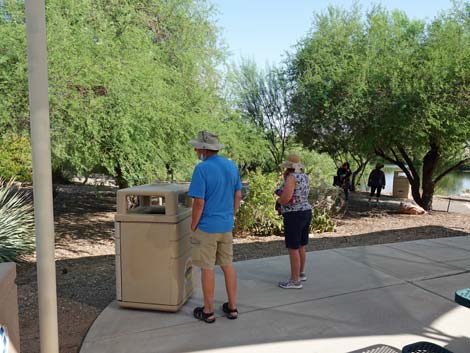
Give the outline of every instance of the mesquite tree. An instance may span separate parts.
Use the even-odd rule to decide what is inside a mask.
[[[231,72],[231,92],[235,108],[238,111],[262,134],[268,143],[268,147],[271,155],[274,169],[278,167],[283,160],[285,152],[291,145],[292,138],[290,121],[292,112],[291,113],[290,95],[292,90],[290,86],[290,82],[285,73],[281,68],[267,66],[265,70],[259,69],[253,61],[247,60],[243,60],[238,67],[235,67]]]
[[[449,172],[469,161],[468,144],[470,137],[470,6],[466,4],[456,4],[453,10],[441,15],[429,23],[409,19],[404,13],[397,11],[389,12],[380,7],[375,7],[363,17],[359,8],[355,7],[348,11],[331,8],[327,14],[316,15],[312,31],[299,45],[291,65],[291,74],[296,87],[294,125],[303,141],[330,149],[341,148],[366,156],[375,153],[384,159],[399,166],[406,174],[411,185],[414,200],[425,209],[430,209],[436,184]]]
[[[219,133],[221,141],[229,146],[225,152],[240,164],[256,159],[263,154],[258,147],[259,135],[250,131],[243,122],[229,111],[220,97],[218,65],[224,60],[224,52],[219,44],[219,34],[214,19],[214,7],[205,0],[168,0],[164,1],[130,0],[49,0],[46,4],[52,155],[54,175],[80,175],[86,177],[91,173],[99,172],[114,176],[121,186],[163,179],[188,179],[197,159],[187,141],[204,128]],[[13,138],[26,146],[29,133],[29,115],[27,77],[26,32],[23,0],[3,0],[0,4],[0,147]],[[18,155],[3,155],[0,161],[0,174],[5,168],[5,161],[18,160]],[[13,165],[5,174],[16,173],[13,163],[7,163]]]

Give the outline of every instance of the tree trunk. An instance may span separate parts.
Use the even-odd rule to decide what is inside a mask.
[[[53,184],[67,184],[70,182],[64,175],[63,171],[60,169],[53,169],[52,172],[52,180]]]
[[[430,210],[432,209],[433,195],[435,190],[435,186],[433,182],[432,182],[427,185],[423,183],[423,190],[421,198],[420,206],[424,209],[426,210]]]
[[[416,179],[412,181],[410,181],[411,189],[412,196],[414,200],[417,204],[421,206],[421,202],[420,183],[420,179]]]
[[[356,190],[356,179],[357,175],[359,172],[359,170],[357,170],[352,173],[350,188],[350,191],[355,192]]]
[[[167,180],[171,182],[174,182],[174,171],[170,164],[171,163],[167,163],[169,162],[165,163],[165,166],[167,174]]]
[[[439,161],[440,155],[439,147],[436,143],[431,143],[431,148],[423,158],[422,183],[423,192],[419,200],[415,200],[422,208],[428,211],[432,209],[432,205],[433,197],[435,189],[435,183],[433,179],[433,175]]]
[[[124,179],[121,167],[119,166],[121,165],[117,165],[115,169],[116,175],[116,182],[119,188],[121,189],[129,187],[128,181]]]
[[[362,176],[365,169],[369,161],[369,159],[365,160],[367,161],[362,161],[359,163],[359,167],[352,173],[351,186],[351,191],[355,192],[356,191],[356,187],[358,184],[358,182]],[[357,177],[357,181],[356,179]]]
[[[407,177],[411,185],[412,196],[415,202],[425,210],[431,210],[436,184],[438,182],[447,174],[470,160],[470,158],[463,159],[452,167],[447,169],[434,179],[433,178],[434,173],[441,158],[440,147],[437,143],[432,142],[429,144],[430,148],[423,159],[422,178],[422,195],[421,192],[421,180],[411,158],[408,154],[405,149],[399,146],[398,149],[404,160],[401,160],[398,155],[391,149],[394,158],[387,156],[383,150],[379,148],[376,149],[376,154],[393,163],[400,167]],[[408,166],[405,165],[405,161]]]

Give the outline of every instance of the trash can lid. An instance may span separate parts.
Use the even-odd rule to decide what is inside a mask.
[[[166,221],[176,221],[181,218],[182,214],[186,215],[188,210],[190,211],[191,206],[186,195],[189,189],[189,184],[173,183],[157,183],[153,184],[142,185],[124,189],[118,190],[117,195],[117,219],[123,220],[132,214],[132,219],[136,221],[142,218],[142,221],[151,216],[160,219],[162,222],[164,217],[169,219]],[[134,206],[140,206],[139,209],[133,211],[128,200],[128,196],[137,197],[144,202]],[[161,204],[151,204],[153,198],[162,198],[164,200],[162,205],[162,200],[158,201]],[[158,212],[153,212],[157,210],[151,207],[147,210],[148,206],[163,206]],[[180,196],[184,196],[182,199]]]
[[[165,194],[174,193],[178,193],[187,192],[189,189],[189,184],[185,183],[186,184],[174,183],[155,183],[151,184],[141,185],[123,189],[117,191],[118,194],[136,195],[159,196],[165,196]]]

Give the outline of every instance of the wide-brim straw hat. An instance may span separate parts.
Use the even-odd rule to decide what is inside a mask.
[[[206,131],[200,131],[195,139],[189,141],[189,144],[193,146],[194,148],[199,149],[203,149],[215,151],[219,151],[225,147],[224,145],[219,143],[218,138],[218,136],[210,132]]]
[[[284,168],[293,169],[297,172],[298,172],[305,167],[304,166],[301,162],[300,156],[296,154],[289,154],[286,158],[286,160],[281,164],[281,168]]]

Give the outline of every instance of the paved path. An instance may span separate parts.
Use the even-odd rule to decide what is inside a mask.
[[[312,252],[308,254],[308,279],[302,290],[282,290],[276,286],[277,281],[286,277],[289,269],[288,258],[284,256],[253,260],[235,263],[239,278],[239,307],[241,314],[238,320],[231,321],[222,316],[221,310],[217,309],[217,322],[211,325],[199,322],[192,317],[192,309],[201,302],[201,290],[176,314],[118,308],[115,302],[111,303],[95,321],[83,343],[81,353],[220,352],[292,352],[327,353],[365,352],[364,348],[385,345],[393,347],[380,352],[399,352],[404,345],[421,340],[431,341],[446,347],[455,353],[470,353],[470,310],[453,302],[454,290],[470,286],[470,236],[447,238]],[[218,308],[225,299],[222,276],[218,272],[216,296]]]

